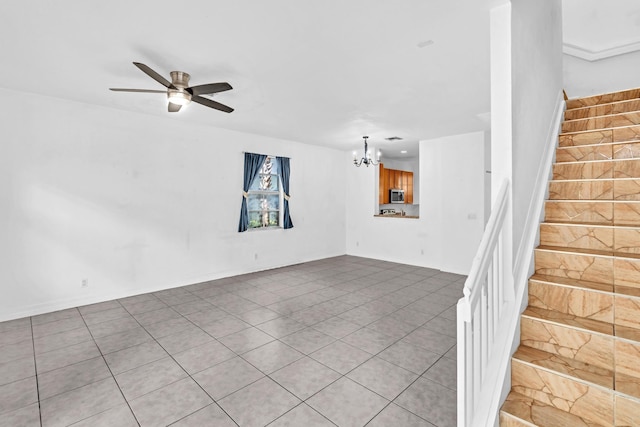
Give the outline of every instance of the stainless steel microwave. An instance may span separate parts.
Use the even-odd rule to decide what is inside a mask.
[[[390,189],[390,203],[405,203],[404,192],[404,190],[400,189]]]

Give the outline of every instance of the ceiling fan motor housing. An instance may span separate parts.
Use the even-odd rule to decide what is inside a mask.
[[[189,82],[190,76],[188,73],[180,71],[173,71],[170,73],[172,81],[172,85],[176,88],[168,88],[167,95],[169,102],[179,105],[183,105],[188,104],[191,100],[192,96],[185,88],[189,87]]]
[[[210,108],[229,113],[235,110],[228,106],[200,95],[211,95],[233,89],[229,83],[225,82],[212,83],[199,85],[193,87],[189,86],[190,74],[180,71],[172,71],[170,74],[172,82],[170,82],[145,64],[137,62],[133,62],[134,65],[151,78],[166,88],[166,92],[162,90],[133,89],[117,88],[109,88],[113,91],[124,92],[149,93],[166,93],[168,100],[168,112],[173,113],[180,111],[182,106],[189,104],[192,101]]]

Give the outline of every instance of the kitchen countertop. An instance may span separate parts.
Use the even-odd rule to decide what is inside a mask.
[[[420,216],[407,215],[401,216],[403,215],[397,214],[393,215],[391,214],[385,215],[379,214],[375,214],[374,217],[396,218],[418,219],[419,217]]]

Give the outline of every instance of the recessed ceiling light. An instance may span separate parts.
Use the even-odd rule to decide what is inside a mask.
[[[407,152],[407,150],[402,150],[400,151],[402,154],[406,154]]]
[[[431,40],[422,41],[418,43],[417,42],[417,47],[420,48],[422,48],[433,45],[434,43],[434,41],[430,39]]]

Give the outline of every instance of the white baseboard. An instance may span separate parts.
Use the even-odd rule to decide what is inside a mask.
[[[119,292],[108,292],[86,296],[70,298],[64,298],[18,308],[14,311],[0,313],[0,322],[32,316],[87,305],[118,299],[185,286],[198,283],[246,274],[269,270],[298,264],[345,255],[347,254],[343,252],[315,257],[310,257],[286,264],[261,267],[251,270],[226,271],[222,273],[215,273],[193,276],[177,282],[157,286],[123,290]]]

